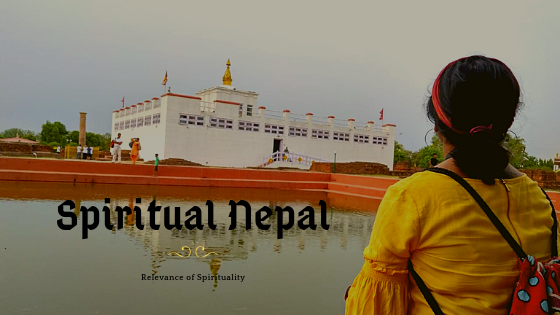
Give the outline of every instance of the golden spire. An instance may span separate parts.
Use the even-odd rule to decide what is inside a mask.
[[[231,86],[232,80],[232,79],[229,67],[230,67],[231,64],[229,59],[228,58],[227,64],[227,68],[224,75],[223,80],[223,85],[226,85]]]
[[[213,276],[215,276],[214,281],[214,288],[213,290],[214,292],[218,285],[217,277],[219,270],[221,266],[221,260],[219,259],[212,259],[210,262],[210,269]]]

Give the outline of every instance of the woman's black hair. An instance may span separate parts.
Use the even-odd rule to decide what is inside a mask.
[[[456,148],[450,153],[456,164],[468,177],[480,179],[487,184],[493,184],[495,178],[501,178],[504,169],[508,166],[510,153],[500,145],[512,123],[519,107],[521,92],[519,84],[511,70],[500,61],[482,56],[476,55],[458,61],[441,74],[439,84],[439,97],[441,109],[450,121],[452,129],[443,122],[437,115],[432,98],[430,96],[425,107],[429,120],[435,124],[441,134]],[[479,126],[492,128],[470,134],[470,130]]]

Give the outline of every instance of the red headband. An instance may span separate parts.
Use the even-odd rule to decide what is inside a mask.
[[[439,119],[449,128],[458,133],[463,134],[467,134],[464,132],[462,132],[453,128],[450,120],[445,114],[441,106],[439,95],[439,89],[440,79],[443,73],[457,62],[465,59],[469,57],[465,57],[454,61],[450,63],[445,67],[441,71],[435,81],[433,85],[432,94],[432,99],[435,110]]]

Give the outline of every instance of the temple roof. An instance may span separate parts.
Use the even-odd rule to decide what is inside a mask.
[[[15,138],[8,138],[0,139],[0,142],[16,142],[32,144],[37,144],[40,142],[36,141],[30,140],[17,137],[13,137]]]

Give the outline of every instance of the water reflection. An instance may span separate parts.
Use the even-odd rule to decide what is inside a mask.
[[[190,306],[193,313],[213,311],[217,314],[236,314],[242,310],[247,314],[283,314],[340,313],[343,303],[341,295],[359,269],[362,261],[359,252],[367,245],[379,200],[332,194],[321,191],[256,190],[184,187],[161,187],[39,183],[0,182],[0,204],[23,210],[0,211],[0,238],[11,254],[0,258],[0,262],[13,270],[5,279],[15,284],[0,290],[0,302],[7,303],[10,311],[25,309],[24,304],[48,305],[44,313],[88,313],[94,309],[104,314],[118,314],[118,309],[111,308],[122,298],[105,290],[104,286],[94,284],[106,275],[111,275],[113,291],[123,292],[130,290],[145,297],[119,313],[149,314],[182,307],[181,296],[186,292],[198,294]],[[295,212],[295,227],[284,231],[284,239],[277,239],[277,218],[274,214],[262,223],[271,225],[269,230],[258,229],[253,220],[251,229],[247,230],[243,207],[238,207],[237,228],[230,230],[230,200],[246,200],[250,203],[252,217],[262,207],[291,206]],[[215,279],[210,281],[212,296],[204,295],[195,282],[155,284],[160,293],[138,279],[138,274],[150,272],[154,275],[170,275],[195,272],[210,275],[244,274],[249,279],[241,285],[234,285]],[[158,207],[181,207],[180,223],[185,221],[185,211],[196,205],[202,209],[204,229],[165,229],[162,210],[154,219],[160,226],[159,230],[150,229],[148,207],[153,199]],[[78,218],[78,225],[71,231],[61,231],[55,222],[60,218],[55,207],[65,200],[73,200],[77,206],[74,212]],[[83,214],[79,210],[81,206],[98,208],[100,216],[99,225],[86,241],[81,239]],[[67,273],[59,268],[77,268],[82,265],[90,268],[73,269],[77,278],[75,284],[87,284],[84,291],[100,300],[107,300],[107,306],[89,302],[89,295],[80,299],[80,293],[63,284]],[[298,211],[311,205],[316,211],[315,216],[316,230],[297,228]],[[122,229],[117,229],[118,219],[117,207],[136,207],[140,207],[140,217],[145,229],[136,228],[136,213],[125,216]],[[84,311],[78,312],[73,302],[62,303],[46,302],[51,289],[68,297],[68,301],[81,301]],[[319,200],[327,202],[327,221],[330,226],[328,231],[320,228]],[[213,201],[215,230],[208,228],[208,217],[205,212],[207,199]],[[45,280],[28,287],[23,281],[30,269]],[[109,198],[109,219],[114,228],[110,230],[105,229],[104,214],[105,198]],[[33,260],[27,253],[30,247],[44,249],[41,260]],[[169,254],[175,252],[187,255],[186,245],[194,252],[201,245],[205,249],[187,258]],[[277,299],[291,302],[276,310],[270,309],[269,303]],[[15,298],[25,290],[34,290],[33,298],[19,300]],[[156,308],[150,304],[165,301]],[[299,311],[313,306],[313,311]],[[53,273],[59,277],[44,276]],[[265,292],[275,292],[273,297]],[[45,302],[34,302],[44,298]],[[172,214],[171,223],[175,222]]]
[[[208,217],[205,213],[205,200],[179,200],[169,197],[159,199],[147,196],[140,196],[142,203],[137,203],[135,198],[123,199],[112,198],[109,206],[110,212],[110,222],[114,227],[112,233],[123,233],[140,243],[152,253],[152,271],[155,275],[167,260],[186,258],[176,255],[169,255],[173,252],[177,252],[184,256],[209,265],[209,270],[216,270],[220,267],[212,267],[212,261],[218,259],[221,264],[231,260],[247,260],[250,252],[255,252],[261,247],[269,248],[271,244],[275,253],[282,253],[284,246],[295,246],[303,252],[308,244],[316,244],[323,252],[331,242],[338,243],[341,249],[346,249],[349,236],[359,236],[363,247],[368,242],[374,216],[364,216],[348,211],[338,211],[331,207],[328,211],[327,222],[330,226],[329,230],[321,229],[318,201],[313,204],[303,201],[290,202],[286,201],[250,201],[252,219],[257,210],[265,206],[291,207],[295,210],[297,223],[297,212],[307,206],[312,206],[315,210],[317,228],[302,230],[297,225],[283,232],[284,239],[277,239],[277,217],[275,213],[262,222],[270,225],[269,231],[258,229],[253,221],[251,229],[247,229],[246,213],[243,207],[238,207],[237,228],[230,230],[231,219],[229,216],[231,209],[229,201],[214,201],[214,216],[215,230],[208,228]],[[193,206],[199,206],[203,211],[202,219],[203,229],[188,229],[183,225],[181,229],[173,228],[169,231],[164,225],[164,207],[181,209],[178,222],[183,223],[187,218],[185,212]],[[117,231],[118,217],[117,207],[127,207],[133,209],[138,206],[142,225],[145,229],[141,230],[136,227],[136,212],[126,216],[124,228]],[[156,214],[154,223],[161,227],[156,231],[150,227],[149,201],[163,209]],[[211,252],[218,254],[199,258],[194,252],[198,247],[201,256]],[[172,226],[176,223],[172,209],[169,222]],[[200,246],[204,246],[204,251],[200,251]]]

